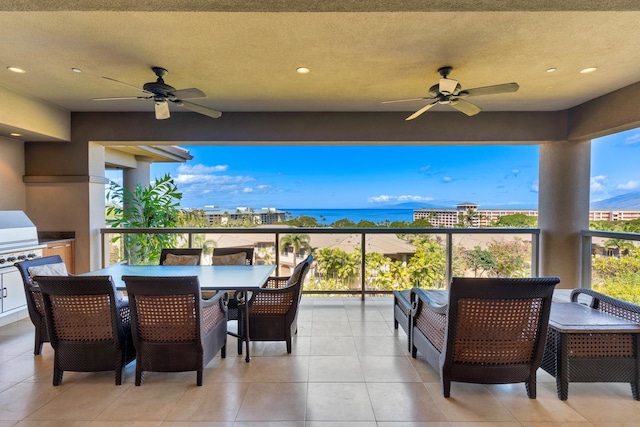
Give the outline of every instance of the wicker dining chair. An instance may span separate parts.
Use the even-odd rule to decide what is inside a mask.
[[[309,255],[306,259],[298,264],[294,269],[291,276],[285,277],[270,277],[264,287],[251,298],[248,303],[248,310],[250,341],[286,341],[287,354],[292,352],[292,337],[297,331],[297,322],[298,310],[305,278],[313,261],[313,256]],[[241,336],[245,335],[244,317],[241,312],[238,324]],[[243,347],[239,345],[239,355]]]
[[[559,281],[558,277],[516,278],[456,278],[451,281],[448,305],[437,304],[429,296],[429,292],[418,288],[412,289],[412,295],[417,304],[412,315],[412,355],[415,359],[419,351],[433,368],[440,371],[444,397],[450,397],[451,381],[487,384],[525,383],[528,396],[532,399],[536,397],[536,371],[541,363],[544,351],[553,291]]]
[[[37,355],[41,354],[43,343],[49,342],[49,336],[47,330],[44,309],[40,289],[32,280],[29,268],[48,265],[63,264],[62,258],[57,255],[26,260],[15,263],[15,264],[22,276],[28,311],[29,316],[35,328],[35,333],[34,354]]]
[[[212,264],[217,265],[223,265],[228,264],[227,257],[233,255],[244,253],[245,255],[245,265],[254,265],[254,247],[227,247],[219,248],[217,247],[213,249]],[[227,316],[228,320],[238,320],[239,313],[238,309],[239,305],[238,296],[234,291],[228,291],[229,295],[229,299],[227,309]],[[238,340],[239,355],[241,354],[242,348],[242,341]]]
[[[61,385],[64,371],[92,372],[114,370],[116,386],[122,384],[124,366],[135,359],[135,351],[131,334],[129,305],[127,300],[118,297],[115,286],[110,276],[36,276],[32,279],[37,283],[41,291],[49,336],[54,352],[54,365],[53,386]]]
[[[184,263],[185,262],[189,265],[200,265],[203,249],[201,248],[161,248],[160,265],[180,265],[181,261]],[[176,260],[178,262],[171,262],[172,259]],[[169,261],[166,259],[169,258]]]
[[[200,286],[197,276],[175,277],[123,276],[132,310],[132,334],[137,353],[135,386],[142,385],[144,371],[165,372],[197,371],[197,385],[202,386],[204,368],[220,350],[222,359],[226,356],[227,323],[226,316],[226,292],[220,292],[213,298],[206,300],[201,299]]]

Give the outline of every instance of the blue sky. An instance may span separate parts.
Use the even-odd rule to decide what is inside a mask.
[[[220,146],[182,146],[194,156],[192,160],[183,164],[152,164],[151,179],[170,173],[183,193],[182,207],[201,207],[215,205],[225,208],[245,207],[306,208],[382,208],[414,201],[417,205],[451,207],[460,202],[474,202],[485,208],[536,208],[538,195],[538,145],[519,146]],[[640,129],[592,141],[591,201],[598,201],[621,194],[640,190]]]

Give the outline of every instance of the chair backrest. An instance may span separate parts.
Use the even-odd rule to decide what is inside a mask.
[[[213,251],[213,256],[219,256],[232,255],[244,252],[246,255],[246,265],[254,265],[254,248],[250,247],[243,248],[241,247],[229,247],[219,248],[215,247]]]
[[[140,342],[190,342],[199,341],[201,336],[201,304],[199,280],[197,276],[170,277],[134,276],[123,276],[132,313],[132,327],[134,342],[138,346]]]
[[[528,365],[539,366],[543,354],[553,291],[555,286],[560,280],[556,277],[543,277],[539,278],[453,278],[449,293],[448,317],[444,348],[441,361],[443,369],[454,364],[473,364],[477,366],[498,365]]]
[[[35,276],[34,279],[41,289],[51,344],[55,349],[60,341],[89,341],[116,340],[123,335],[121,314],[117,313],[117,305],[116,288],[110,276]]]
[[[313,261],[313,255],[309,254],[303,261],[296,265],[291,275],[287,281],[287,285],[293,284],[300,281],[300,286],[302,287],[304,283],[305,278]]]
[[[171,265],[180,265],[181,262],[187,265],[194,265],[193,261],[197,262],[195,265],[200,265],[203,249],[201,248],[164,248],[161,250],[160,261],[160,265],[163,265],[171,263]],[[169,257],[172,261],[167,262],[168,255],[175,256],[173,257]]]
[[[29,273],[29,268],[32,267],[41,266],[51,264],[64,264],[63,259],[58,255],[52,255],[54,256],[41,257],[22,261],[15,263],[15,265],[21,273],[25,287],[32,286],[34,285],[30,274]]]

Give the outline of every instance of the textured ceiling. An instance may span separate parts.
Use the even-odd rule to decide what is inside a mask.
[[[468,88],[511,82],[520,83],[519,92],[472,98],[485,111],[553,111],[566,109],[640,81],[640,14],[638,1],[393,1],[189,1],[125,1],[4,1],[0,7],[0,85],[71,111],[153,111],[152,100],[95,101],[91,98],[143,95],[134,88],[101,78],[107,76],[137,87],[156,79],[149,67],[160,66],[170,70],[164,81],[178,89],[197,87],[209,96],[194,102],[226,112],[271,111],[414,111],[425,104],[420,101],[382,105],[385,100],[426,97],[430,86],[438,82],[437,68],[447,65],[453,66],[452,77]],[[8,72],[7,66],[18,66],[28,71],[24,75]],[[310,67],[311,73],[302,76],[294,71],[299,66]],[[598,67],[595,73],[579,74],[585,67]],[[71,67],[81,68],[82,73],[71,73]],[[435,110],[448,111],[448,106],[437,106]],[[558,69],[553,73],[545,72],[550,66]]]

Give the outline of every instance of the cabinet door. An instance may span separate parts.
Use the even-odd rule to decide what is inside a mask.
[[[67,271],[71,274],[75,274],[75,257],[74,242],[72,241],[70,242],[52,243],[43,249],[43,256],[60,255],[66,265]]]
[[[10,271],[4,272],[0,274],[0,281],[2,284],[2,311],[5,312],[21,307],[26,306],[26,298],[22,278],[18,270],[14,268],[9,268]]]

